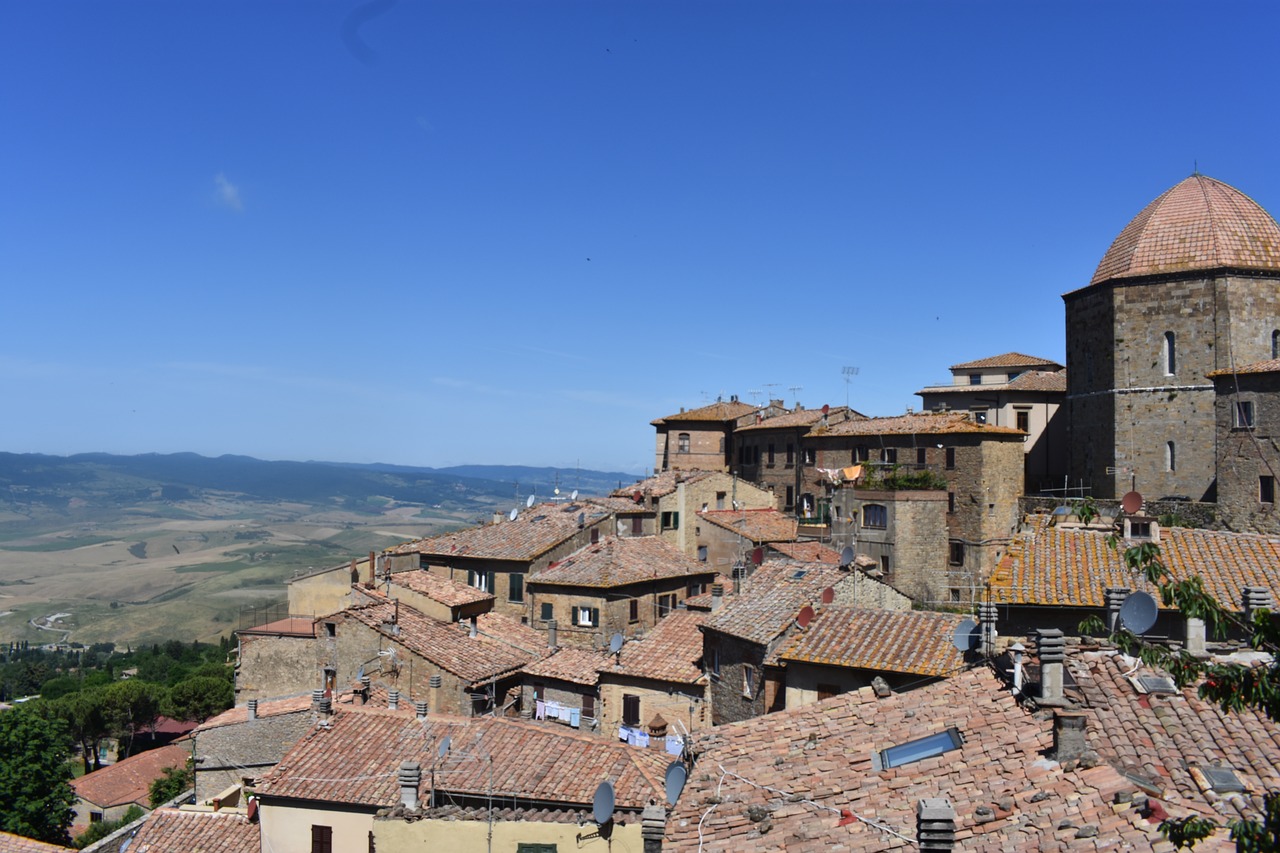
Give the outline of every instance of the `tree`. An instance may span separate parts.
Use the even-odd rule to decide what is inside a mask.
[[[99,753],[99,743],[109,733],[104,711],[105,699],[103,689],[89,689],[69,694],[44,704],[47,712],[65,723],[72,738],[80,744],[86,773],[100,768]]]
[[[152,781],[149,790],[149,804],[154,809],[171,800],[194,786],[194,774],[188,765],[181,768],[164,768],[162,776]]]
[[[138,732],[154,725],[160,713],[163,688],[137,679],[131,679],[114,683],[103,689],[103,711],[109,733],[118,739],[121,745],[118,755],[122,758],[131,754],[133,739]]]
[[[145,812],[137,804],[131,804],[122,816],[115,820],[105,820],[94,823],[74,840],[73,846],[79,849],[85,848],[144,816]]]
[[[231,707],[234,703],[234,687],[230,682],[222,678],[206,676],[196,676],[183,681],[170,688],[163,707],[166,714],[177,719],[201,722],[218,713]]]
[[[32,709],[20,708],[0,714],[0,804],[0,830],[55,844],[69,843],[68,829],[73,819],[72,806],[77,799],[69,784],[72,775],[69,763],[70,739],[61,720],[43,718]]]

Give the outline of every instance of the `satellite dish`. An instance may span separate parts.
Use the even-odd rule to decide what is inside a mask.
[[[610,643],[610,653],[617,654],[621,649],[625,640],[621,633],[614,633],[611,638]]]
[[[518,513],[518,508],[513,508],[508,515],[510,521],[516,520]]]
[[[665,776],[665,791],[669,806],[675,805],[682,791],[687,779],[687,770],[681,762],[677,761],[668,766]]]
[[[763,548],[757,547],[752,552],[752,562],[758,566],[762,564],[763,560]]]
[[[978,625],[974,620],[965,618],[957,627],[953,635],[953,644],[958,651],[965,653],[973,650],[976,646]]]
[[[560,494],[560,490],[557,485],[553,490],[553,494],[557,496]]]
[[[830,604],[834,601],[835,591],[833,587],[826,587],[821,594],[821,604]]]
[[[615,804],[615,793],[611,782],[605,781],[598,786],[593,799],[593,817],[598,826],[608,823],[612,820]]]
[[[1119,612],[1120,621],[1125,629],[1137,634],[1142,634],[1151,629],[1155,623],[1158,612],[1156,600],[1147,592],[1137,591],[1127,596],[1122,605]]]
[[[572,501],[576,501],[578,498],[578,492],[576,489],[571,492],[570,499]]]
[[[643,500],[643,494],[640,490],[635,490],[632,495],[633,501],[640,504]]]
[[[1143,497],[1138,491],[1130,491],[1124,495],[1121,501],[1121,507],[1126,514],[1132,515],[1138,513],[1142,506],[1143,502]]]
[[[800,611],[797,617],[797,622],[801,628],[807,628],[814,617],[815,613],[812,607],[806,604]]]
[[[830,408],[829,404],[824,404],[821,410],[823,415],[825,416],[829,414]]]
[[[527,509],[533,506],[535,499],[534,495],[530,494],[527,499],[525,504]]]
[[[448,752],[451,746],[451,736],[445,736],[440,743],[438,749],[438,758],[443,759]]]
[[[843,567],[847,566],[852,563],[855,557],[854,549],[850,546],[845,546],[842,550],[840,556],[840,565]]]

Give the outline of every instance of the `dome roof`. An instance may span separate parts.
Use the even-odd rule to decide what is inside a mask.
[[[1195,174],[1183,180],[1150,203],[1122,230],[1103,258],[1091,281],[1092,285],[1110,279],[1219,268],[1238,268],[1280,271],[1280,226],[1260,205],[1235,188],[1206,176]]]

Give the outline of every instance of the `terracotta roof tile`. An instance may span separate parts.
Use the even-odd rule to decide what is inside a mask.
[[[604,537],[596,544],[587,546],[554,563],[529,575],[527,583],[600,588],[613,588],[657,579],[708,574],[713,570],[658,537]]]
[[[1015,535],[1005,556],[991,576],[989,586],[998,602],[1047,605],[1094,607],[1105,607],[1105,587],[1136,588],[1133,573],[1124,565],[1123,548],[1110,548],[1107,543],[1108,531],[1054,526],[1047,515],[1029,517],[1030,530]],[[1280,562],[1280,540],[1258,535],[1184,528],[1164,528],[1160,530],[1161,559],[1176,580],[1198,574],[1204,579],[1207,591],[1230,609],[1242,610],[1244,586],[1266,586],[1275,598],[1280,600],[1280,582],[1273,571]]]
[[[788,516],[772,508],[761,509],[711,510],[698,513],[698,518],[735,533],[754,543],[768,543],[794,541],[798,534],[798,520],[793,516]]]
[[[611,497],[632,499],[634,505],[634,495],[638,493],[645,497],[662,497],[674,493],[678,485],[685,483],[696,483],[711,476],[713,472],[698,470],[680,470],[676,471],[665,471],[616,490],[611,493]]]
[[[1228,377],[1238,374],[1254,374],[1280,372],[1280,359],[1269,359],[1240,366],[1230,369],[1215,370],[1205,375],[1211,378]]]
[[[612,665],[613,656],[607,652],[571,647],[562,647],[547,657],[524,666],[523,672],[530,676],[556,679],[572,683],[593,686],[598,683],[598,671]]]
[[[412,570],[392,573],[392,586],[401,586],[419,593],[446,606],[452,607],[493,600],[493,595],[465,584],[421,570]]]
[[[819,422],[823,416],[821,409],[803,409],[798,411],[787,413],[764,419],[758,423],[751,424],[737,428],[734,433],[741,433],[759,430],[786,428],[809,427]],[[843,420],[847,418],[864,419],[868,416],[842,406],[830,407],[828,417],[828,421]]]
[[[799,630],[778,653],[780,660],[813,663],[852,668],[942,677],[958,673],[965,665],[964,657],[953,644],[953,635],[965,617],[953,614],[912,611],[875,610],[827,605],[819,608],[808,628]]]
[[[725,600],[725,604],[704,623],[705,628],[766,645],[780,635],[805,605],[818,602],[824,589],[833,586],[850,575],[847,571],[827,563],[803,563],[786,560],[766,562],[743,582],[741,594]]]
[[[129,845],[129,853],[260,853],[260,830],[258,824],[252,823],[242,814],[227,812],[202,812],[173,809],[159,809],[148,816]]]
[[[270,717],[299,712],[309,711],[311,706],[311,694],[307,694],[272,700],[261,700],[258,704],[258,717]],[[227,725],[248,722],[248,705],[239,705],[208,719],[196,729],[197,733]]]
[[[828,546],[816,541],[802,541],[800,542],[772,542],[767,546],[771,551],[775,551],[791,559],[803,562],[817,562],[835,564],[840,564],[840,553]]]
[[[724,422],[732,421],[757,410],[756,407],[737,401],[723,402],[719,401],[705,406],[656,419],[650,423],[657,426],[670,421],[680,422],[691,421]]]
[[[807,434],[811,437],[850,436],[868,436],[898,434],[981,434],[999,437],[1022,437],[1024,433],[1016,429],[977,423],[970,419],[967,412],[946,412],[942,413],[923,413],[886,417],[876,417],[863,420],[852,420],[832,425],[826,429],[816,428]]]
[[[443,534],[402,544],[389,549],[386,553],[431,555],[516,560],[532,560],[564,542],[579,532],[578,515],[585,514],[585,524],[589,525],[609,515],[604,509],[584,502],[568,503],[545,503],[521,510],[515,521],[504,519],[500,522]]]
[[[397,770],[402,760],[419,760],[426,771],[435,760],[440,742],[448,735],[452,746],[435,773],[436,792],[485,797],[491,789],[496,797],[524,800],[530,807],[540,804],[582,806],[591,804],[600,781],[612,781],[618,808],[634,811],[643,807],[651,797],[662,797],[664,773],[671,757],[659,751],[638,749],[616,741],[512,719],[488,717],[466,718],[434,714],[421,722],[410,716],[366,707],[336,710],[328,728],[313,728],[256,789],[264,796],[311,799],[376,807],[392,805],[398,800]],[[424,772],[420,794],[425,798],[430,787],[429,772]]]
[[[922,797],[944,797],[953,804],[957,818],[957,851],[1096,849],[1148,849],[1162,836],[1134,811],[1112,809],[1114,793],[1134,788],[1109,766],[1070,771],[1044,757],[1052,744],[1051,722],[1038,720],[1019,706],[1006,687],[986,669],[975,669],[911,692],[877,700],[868,688],[820,702],[706,730],[695,737],[696,762],[684,791],[667,823],[666,839],[671,849],[724,853],[728,851],[870,851],[916,849],[914,844],[876,829],[861,819],[840,827],[840,809],[868,819],[912,840],[916,837],[916,805]],[[946,730],[957,726],[965,741],[960,749],[888,770],[874,770],[872,756],[885,748]],[[1097,839],[1075,840],[1077,826],[1096,826]],[[974,814],[981,806],[992,810],[991,820],[978,824]]]
[[[1157,197],[1122,230],[1104,256],[1090,283],[1095,284],[1111,279],[1224,267],[1269,270],[1280,270],[1280,228],[1266,210],[1242,192],[1224,183],[1202,175],[1192,175]]]
[[[61,853],[75,849],[46,843],[25,837],[4,832],[0,832],[0,853]]]
[[[999,355],[953,365],[949,368],[953,371],[971,369],[1016,367],[1031,368],[1043,368],[1047,367],[1053,370],[1061,370],[1064,366],[1053,361],[1015,352],[1011,352]]]
[[[624,644],[620,656],[620,666],[613,666],[613,656],[609,655],[603,672],[688,684],[697,682],[704,676],[700,665],[703,649],[703,636],[698,627],[706,622],[709,613],[677,609],[667,615],[641,639]]]
[[[183,742],[168,745],[137,754],[73,780],[71,784],[78,797],[88,802],[106,808],[133,802],[149,808],[149,789],[151,782],[162,776],[165,768],[183,768],[192,755],[190,742]]]

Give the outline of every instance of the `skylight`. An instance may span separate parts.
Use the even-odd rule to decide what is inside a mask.
[[[797,570],[791,575],[791,579],[799,580],[804,578],[808,572],[808,570]]]
[[[1173,695],[1179,692],[1173,680],[1167,676],[1139,676],[1137,680],[1144,693],[1152,694],[1162,694]]]
[[[1219,793],[1244,792],[1246,788],[1230,767],[1201,767],[1200,769],[1208,780],[1213,790]]]
[[[879,752],[876,756],[879,760],[877,769],[887,769],[916,762],[960,748],[963,744],[963,738],[957,728],[950,727],[944,731],[918,739],[889,747]]]

